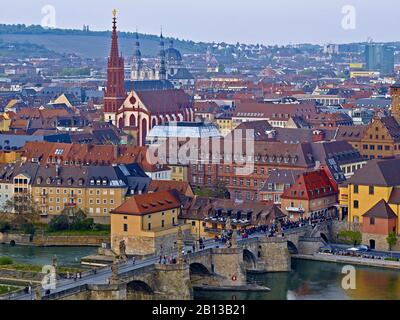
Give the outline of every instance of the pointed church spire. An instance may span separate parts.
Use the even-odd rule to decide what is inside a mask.
[[[164,39],[162,29],[161,27],[160,42],[159,63],[159,70],[158,72],[159,80],[165,80],[166,78],[166,73],[165,56]]]
[[[124,61],[123,57],[119,53],[118,43],[117,26],[117,12],[114,8],[113,12],[111,49],[109,58],[108,58],[107,81],[107,87],[104,93],[104,106],[105,120],[110,121],[116,124],[116,114],[118,109],[123,103],[126,97],[124,86]]]
[[[160,46],[162,49],[163,51],[164,47],[164,40],[162,27],[161,26],[160,41]]]
[[[113,11],[113,20],[112,25],[113,23],[112,30],[112,42],[110,56],[110,61],[112,61],[112,63],[117,63],[117,62],[119,58],[118,41],[117,28],[117,11],[115,8]]]

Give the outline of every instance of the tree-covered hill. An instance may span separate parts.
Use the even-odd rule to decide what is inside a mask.
[[[107,56],[109,52],[110,41],[111,31],[89,31],[66,29],[52,29],[44,28],[38,25],[27,26],[22,24],[16,25],[8,25],[0,24],[0,40],[9,43],[29,43],[40,46],[52,51],[59,53],[74,53],[85,57],[102,58]],[[159,49],[159,36],[144,34],[139,34],[142,54],[145,56],[152,56],[156,55]],[[167,46],[170,39],[174,40],[174,46],[183,53],[203,53],[206,51],[208,44],[168,38],[165,41]],[[125,56],[130,56],[134,50],[135,38],[135,34],[131,32],[119,32],[120,48]]]

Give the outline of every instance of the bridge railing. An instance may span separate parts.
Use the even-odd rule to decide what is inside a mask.
[[[20,289],[20,290],[9,293],[8,293],[1,295],[0,296],[0,300],[15,300],[26,295],[25,290],[26,289]]]
[[[319,237],[314,237],[300,236],[299,239],[299,241],[317,242],[321,242],[321,238]]]
[[[59,298],[63,296],[72,295],[70,294],[75,294],[87,291],[87,286],[86,284],[82,284],[75,287],[70,288],[62,291],[61,292],[51,293],[42,297],[42,300],[51,300]]]

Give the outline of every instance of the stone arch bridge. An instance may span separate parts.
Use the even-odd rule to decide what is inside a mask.
[[[264,235],[254,235],[249,238],[238,240],[237,246],[228,248],[221,244],[215,242],[204,250],[184,255],[184,262],[173,265],[158,264],[157,257],[136,265],[121,265],[118,274],[118,281],[108,283],[103,280],[110,278],[111,272],[107,271],[100,277],[95,276],[84,284],[70,285],[68,289],[56,291],[42,298],[47,299],[126,299],[131,293],[138,298],[154,299],[191,299],[193,295],[193,287],[200,286],[223,287],[232,288],[246,286],[247,272],[280,272],[291,271],[291,253],[312,254],[332,236],[331,225],[328,221],[314,227],[308,226],[287,231],[282,236],[269,238]]]

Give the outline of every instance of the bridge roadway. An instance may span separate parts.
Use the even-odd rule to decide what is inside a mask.
[[[96,274],[91,270],[82,273],[82,277],[79,279],[61,279],[57,280],[55,289],[50,290],[51,294],[56,293],[61,293],[65,291],[69,291],[82,286],[93,284],[107,284],[112,275],[111,266],[106,266],[97,270]],[[128,260],[127,262],[122,262],[118,264],[118,275],[124,276],[123,275],[131,271],[147,267],[158,263],[159,257],[153,257],[143,260],[137,260],[134,265],[132,260]],[[9,296],[9,300],[31,300],[35,299],[34,287],[31,293],[18,292]],[[224,244],[218,241],[212,239],[204,242],[205,248],[201,250],[197,250],[196,253],[200,251],[204,251],[215,248],[222,247]],[[266,233],[260,232],[248,236],[247,238],[238,237],[238,245],[259,238],[266,237]],[[285,231],[285,234],[302,231],[302,229],[309,227],[305,226],[303,227],[297,228]],[[185,252],[187,252],[193,248],[189,246],[185,246]],[[42,297],[46,296],[44,288],[40,292]],[[186,253],[183,257],[190,258],[191,253]]]

